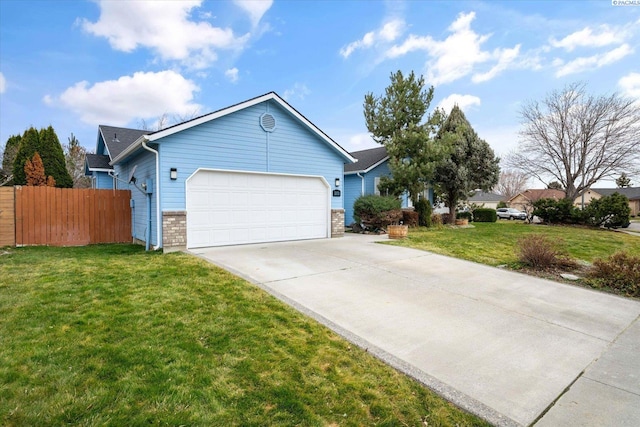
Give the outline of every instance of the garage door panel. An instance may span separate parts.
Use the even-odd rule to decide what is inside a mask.
[[[316,177],[305,177],[271,174],[244,173],[224,171],[199,171],[187,181],[187,244],[189,248],[288,240],[292,240],[328,237],[329,207],[329,190],[323,179]]]

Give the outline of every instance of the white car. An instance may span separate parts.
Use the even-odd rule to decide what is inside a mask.
[[[524,220],[528,217],[526,213],[516,209],[512,208],[499,208],[496,212],[499,219],[508,219],[510,220],[515,219]]]

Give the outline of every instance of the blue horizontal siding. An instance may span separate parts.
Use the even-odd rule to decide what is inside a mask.
[[[135,238],[146,242],[146,230],[148,226],[147,211],[147,196],[133,185],[125,182],[128,178],[133,167],[136,166],[135,177],[138,188],[150,178],[153,182],[153,193],[151,199],[151,216],[152,222],[150,243],[154,246],[158,245],[157,237],[156,204],[156,193],[158,190],[155,180],[155,154],[145,151],[131,158],[125,163],[115,165],[115,171],[121,181],[118,182],[118,188],[131,190],[131,196],[134,202],[134,206],[132,210],[132,234]]]
[[[335,178],[343,179],[343,170],[344,160],[337,152],[275,102],[267,101],[163,138],[160,142],[160,176],[162,191],[161,210],[185,210],[185,180],[199,168],[311,175],[323,176],[333,189]],[[276,129],[272,132],[266,132],[260,127],[259,119],[267,111],[276,118]],[[343,208],[343,196],[332,198],[332,208]],[[169,172],[172,167],[178,169],[178,180],[170,181]]]
[[[113,178],[106,172],[93,171],[92,173],[95,178],[95,188],[100,189],[113,189],[114,187]]]
[[[361,196],[362,188],[362,180],[359,176],[355,175],[346,175],[344,181],[344,193],[345,225],[348,226],[352,224],[355,220],[353,217],[354,211],[353,206],[356,199]]]

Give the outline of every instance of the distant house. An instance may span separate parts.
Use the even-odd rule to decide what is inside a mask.
[[[489,193],[478,191],[471,197],[467,200],[468,204],[472,204],[486,208],[496,209],[500,201],[505,201],[505,197],[501,195],[493,193]]]
[[[595,199],[599,199],[602,197],[609,196],[617,192],[618,193],[625,196],[629,199],[629,204],[632,216],[638,216],[640,213],[640,187],[629,187],[627,188],[591,188],[583,193],[583,195],[578,197],[574,200],[574,205],[579,207],[588,206],[591,201]]]
[[[566,194],[563,190],[547,189],[528,189],[507,200],[507,205],[512,208],[518,209],[522,211],[531,212],[533,203],[541,199],[549,199],[560,200],[564,198]]]

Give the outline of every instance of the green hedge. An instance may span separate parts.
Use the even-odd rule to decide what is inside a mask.
[[[478,208],[473,211],[473,218],[475,222],[497,222],[497,217],[496,210],[488,208]]]
[[[403,219],[402,218],[401,201],[393,196],[364,195],[358,198],[354,203],[354,217],[357,223],[363,225],[368,228],[383,228],[390,224]]]
[[[419,225],[426,227],[431,227],[432,223],[431,219],[432,213],[432,207],[430,202],[422,197],[414,206],[415,212],[417,212],[419,217]]]

